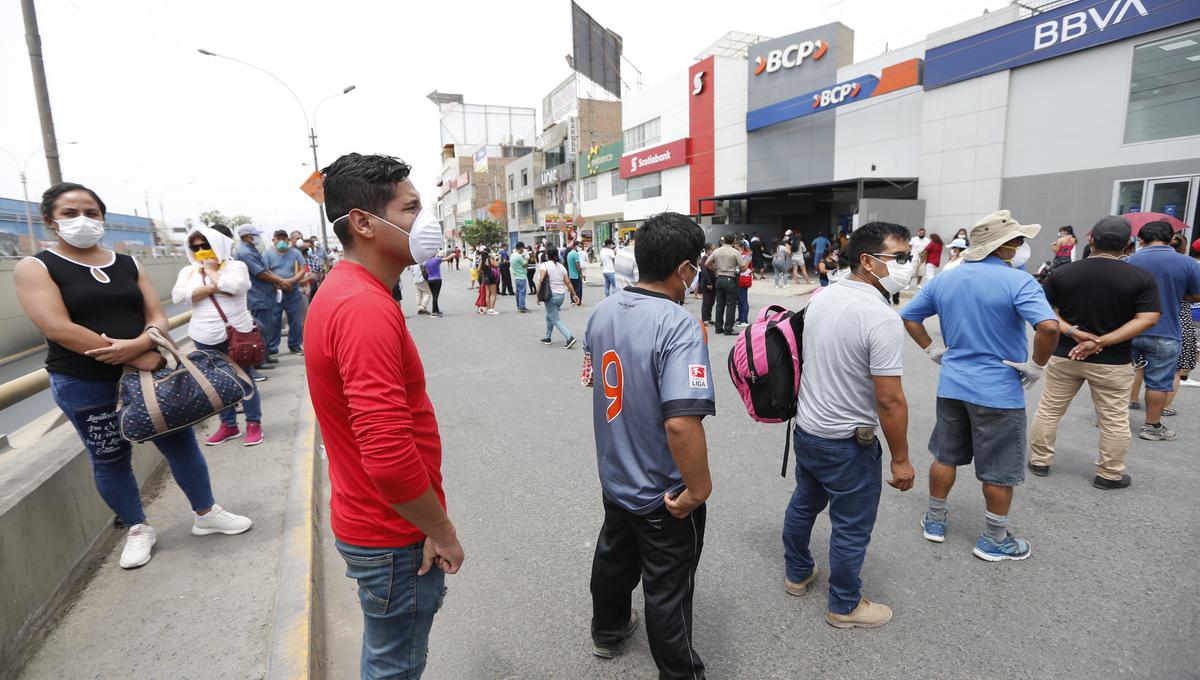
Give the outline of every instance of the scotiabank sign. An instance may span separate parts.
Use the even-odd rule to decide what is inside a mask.
[[[688,140],[684,138],[664,145],[642,149],[621,158],[619,177],[623,179],[627,179],[685,165],[688,163]]]

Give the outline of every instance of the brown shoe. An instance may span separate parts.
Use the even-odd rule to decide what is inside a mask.
[[[801,597],[807,594],[816,581],[818,574],[818,570],[814,567],[813,571],[810,576],[797,583],[789,580],[785,579],[785,591],[791,596]]]
[[[887,623],[892,619],[893,613],[889,606],[878,603],[873,603],[863,597],[853,611],[845,615],[836,614],[827,611],[825,617],[827,623],[836,628],[846,629],[856,627],[872,628],[881,626]]]

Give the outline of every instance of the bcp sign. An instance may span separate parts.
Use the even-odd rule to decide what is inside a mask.
[[[810,57],[814,60],[819,60],[825,55],[828,49],[828,44],[824,41],[819,39],[814,41],[805,41],[794,43],[783,48],[771,50],[764,56],[756,56],[754,74],[758,76],[764,73],[773,73],[785,68],[790,69],[801,65],[805,59]]]
[[[688,139],[684,138],[659,146],[639,150],[621,158],[619,176],[622,180],[661,171],[667,169],[684,165],[688,163]]]
[[[839,104],[856,97],[862,90],[862,86],[860,82],[853,81],[838,85],[832,88],[824,90],[818,93],[814,94],[813,99],[812,108],[817,109]]]

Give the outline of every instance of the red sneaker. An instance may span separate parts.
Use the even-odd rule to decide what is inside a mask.
[[[254,422],[247,422],[246,427],[246,434],[243,446],[248,447],[260,444],[263,440],[263,435],[260,423]]]
[[[232,426],[226,425],[223,422],[216,432],[206,440],[206,445],[211,446],[219,445],[224,442],[241,436],[241,432],[236,425]]]

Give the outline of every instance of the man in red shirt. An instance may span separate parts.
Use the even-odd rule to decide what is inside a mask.
[[[456,574],[465,556],[446,511],[441,474],[441,444],[434,410],[426,394],[423,366],[399,308],[391,299],[390,286],[406,267],[430,257],[442,244],[441,225],[422,207],[419,194],[408,178],[410,167],[395,157],[346,154],[323,170],[326,210],[345,255],[330,272],[310,308],[305,329],[305,358],[310,394],[328,456],[331,487],[331,523],[349,578],[357,579],[364,618],[361,678],[419,678],[424,670],[433,618],[443,599],[445,574]]]

